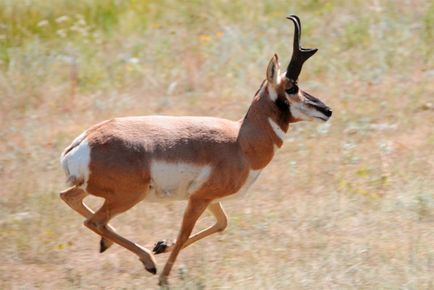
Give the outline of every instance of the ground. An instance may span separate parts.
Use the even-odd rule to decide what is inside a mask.
[[[267,63],[276,51],[284,67],[290,59],[293,25],[285,17],[289,12],[299,15],[303,24],[303,46],[319,48],[319,52],[306,63],[300,78],[300,86],[333,108],[333,117],[327,124],[301,123],[293,126],[284,146],[250,190],[250,195],[244,200],[223,202],[231,222],[226,231],[203,240],[182,251],[174,267],[170,282],[174,289],[434,289],[434,129],[434,60],[432,46],[434,42],[434,4],[429,1],[303,1],[297,4],[286,1],[195,1],[181,4],[177,1],[55,1],[1,1],[0,6],[0,181],[0,246],[1,250],[0,289],[157,289],[157,277],[146,272],[137,257],[116,245],[99,255],[99,238],[82,225],[83,219],[60,200],[59,192],[65,188],[65,178],[59,163],[60,152],[79,134],[94,123],[117,116],[157,114],[176,115],[211,115],[235,120],[243,117],[265,74]],[[158,240],[176,238],[185,202],[164,204],[141,204],[112,221],[121,234],[151,249]],[[200,229],[212,223],[212,217],[205,214],[195,229]],[[157,256],[158,270],[162,270],[167,254]],[[89,202],[96,208],[102,201],[90,198]]]

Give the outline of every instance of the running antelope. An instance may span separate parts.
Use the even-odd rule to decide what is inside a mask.
[[[243,195],[271,160],[278,148],[282,146],[290,123],[306,120],[327,121],[332,114],[332,110],[318,99],[299,88],[297,81],[304,62],[318,50],[300,47],[301,24],[298,16],[292,15],[288,18],[295,24],[292,57],[285,74],[281,74],[277,55],[273,56],[266,71],[266,78],[257,92],[246,115],[239,122],[213,117],[144,116],[116,118],[94,125],[79,136],[61,154],[61,163],[67,176],[67,182],[72,186],[59,194],[63,200],[86,219],[84,225],[101,236],[100,252],[105,252],[114,242],[136,254],[147,270],[153,274],[157,272],[154,254],[171,253],[159,278],[160,284],[164,284],[181,249],[214,233],[224,230],[229,222],[220,202],[226,198]],[[165,200],[188,200],[177,240],[171,244],[160,240],[151,251],[119,235],[108,223],[115,216],[128,210],[141,201],[161,202]],[[215,218],[215,224],[191,236],[195,223],[207,208]],[[101,207],[95,213],[82,200],[89,194],[106,199]]]

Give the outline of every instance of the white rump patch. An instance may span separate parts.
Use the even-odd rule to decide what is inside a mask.
[[[61,159],[61,163],[63,167],[69,181],[80,180],[83,182],[80,187],[84,189],[86,188],[90,172],[89,168],[90,158],[90,148],[88,142],[85,138],[85,133],[83,133],[77,137],[68,148],[74,147],[67,154],[62,154]]]
[[[278,137],[282,142],[284,141],[286,137],[286,133],[282,130],[280,126],[277,124],[269,117],[268,120],[273,130],[273,131]]]
[[[198,190],[209,177],[211,172],[211,166],[202,166],[181,162],[170,162],[158,160],[153,160],[150,167],[151,177],[151,184],[152,188],[145,199],[158,200],[164,199],[173,200],[187,200],[190,194]]]

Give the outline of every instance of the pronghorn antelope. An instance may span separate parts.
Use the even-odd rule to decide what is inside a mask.
[[[282,145],[290,123],[305,120],[316,120],[327,121],[332,114],[332,110],[315,97],[299,89],[297,81],[304,62],[318,50],[300,47],[301,24],[298,16],[292,15],[288,18],[295,24],[292,57],[285,74],[281,74],[277,55],[273,56],[266,71],[266,77],[254,98],[246,115],[239,122],[212,117],[199,117],[149,116],[117,118],[100,123],[88,129],[74,140],[61,154],[61,163],[71,186],[59,195],[73,209],[85,217],[85,226],[101,236],[100,252],[105,252],[114,242],[136,254],[150,273],[157,274],[154,254],[171,252],[160,276],[160,284],[166,284],[169,273],[181,249],[216,232],[223,231],[227,225],[227,217],[220,202],[229,197],[243,195]],[[176,242],[172,244],[162,241],[156,243],[153,252],[119,235],[108,223],[115,216],[131,208],[142,200],[146,201],[183,200],[188,201]],[[192,230],[197,220],[207,208],[217,220],[215,224],[193,235]],[[89,194],[105,198],[103,206],[94,213],[82,200]]]

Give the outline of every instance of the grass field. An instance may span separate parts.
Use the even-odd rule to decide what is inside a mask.
[[[212,115],[236,120],[244,115],[265,74],[267,62],[276,51],[285,67],[290,58],[293,26],[285,17],[289,13],[299,14],[303,23],[303,46],[319,48],[319,52],[307,62],[300,78],[300,86],[333,107],[333,118],[327,124],[301,123],[293,126],[285,145],[251,189],[249,199],[223,203],[231,223],[225,232],[208,238],[181,252],[171,276],[172,289],[434,289],[434,5],[432,1],[398,0],[214,1],[138,1],[0,0],[0,249],[0,289],[157,289],[157,278],[147,273],[134,255],[116,245],[103,254],[98,253],[99,237],[82,226],[83,219],[64,204],[57,195],[65,188],[64,176],[58,161],[60,153],[78,134],[96,122],[117,116],[159,114],[182,115]],[[123,236],[151,248],[157,240],[176,237],[185,203],[141,204],[111,222]],[[214,221],[206,214],[195,228],[200,229]],[[168,256],[157,256],[159,271]],[[90,202],[95,208],[101,201],[90,197]]]

